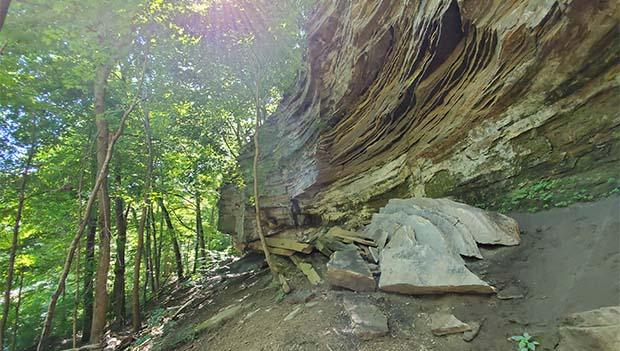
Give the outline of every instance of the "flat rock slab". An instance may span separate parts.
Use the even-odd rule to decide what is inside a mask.
[[[344,299],[344,307],[350,316],[352,324],[352,333],[363,340],[368,340],[386,335],[389,331],[387,322],[387,318],[383,312],[376,306],[366,300],[346,297]]]
[[[482,256],[475,240],[469,229],[455,217],[446,213],[432,209],[427,208],[423,208],[406,199],[391,199],[385,208],[380,209],[380,214],[391,214],[403,212],[409,215],[416,215],[424,218],[428,220],[439,229],[445,238],[460,255],[482,259]]]
[[[434,335],[439,336],[466,332],[472,330],[471,326],[459,320],[453,315],[448,313],[442,312],[438,312],[431,315],[431,330]]]
[[[449,253],[436,251],[427,245],[418,244],[414,237],[406,235],[396,235],[385,247],[381,256],[381,276],[379,282],[379,288],[384,291],[395,292],[405,294],[469,293],[491,294],[495,292],[494,288],[483,281],[465,267],[462,263],[455,260]]]
[[[330,260],[327,265],[327,280],[330,285],[345,288],[356,291],[365,291],[370,292],[376,290],[376,283],[370,270],[367,263],[363,259],[357,250],[346,250],[344,251],[338,251],[333,253]]]
[[[561,324],[559,328],[560,341],[557,350],[560,351],[579,351],[586,350],[609,351],[615,351],[620,350],[620,306],[614,306],[612,307],[605,307],[594,310],[569,315]]]
[[[520,234],[518,225],[515,220],[500,213],[487,211],[468,205],[443,198],[439,199],[423,198],[410,198],[412,199],[403,200],[424,209],[430,209],[455,218],[467,228],[476,242],[482,244],[503,245],[510,246],[519,244],[520,240]]]

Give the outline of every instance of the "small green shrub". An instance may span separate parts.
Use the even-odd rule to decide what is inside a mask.
[[[512,336],[510,340],[517,342],[517,347],[519,351],[535,351],[537,345],[541,345],[540,344],[532,338],[534,337],[530,335],[526,332],[524,332],[523,335]]]

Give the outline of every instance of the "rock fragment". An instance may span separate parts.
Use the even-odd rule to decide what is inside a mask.
[[[460,333],[473,330],[468,324],[467,324],[459,320],[453,315],[448,313],[442,312],[438,312],[431,315],[431,330],[434,335],[439,336]]]
[[[299,307],[297,307],[284,318],[283,321],[289,321],[293,319],[301,312],[302,308],[300,305]]]
[[[383,250],[381,261],[381,275],[378,286],[381,290],[406,294],[468,293],[479,293],[483,294],[494,293],[495,289],[469,271],[462,263],[455,260],[449,254],[436,251],[427,245],[418,244],[412,235],[396,235]]]
[[[376,283],[370,270],[367,264],[356,250],[347,250],[345,251],[338,251],[332,254],[331,258],[327,265],[327,280],[330,285],[341,287],[356,291],[375,291],[376,287]]]
[[[508,286],[510,287],[501,290],[497,293],[496,297],[501,300],[505,300],[520,299],[524,298],[524,294],[518,287],[514,286]]]
[[[477,336],[480,330],[481,326],[481,322],[472,322],[468,323],[472,330],[463,332],[463,340],[470,342]]]
[[[283,300],[288,304],[292,305],[304,303],[308,302],[314,298],[316,296],[314,292],[307,290],[297,290],[286,296],[287,297]]]
[[[386,316],[379,308],[368,301],[360,299],[345,297],[344,302],[345,309],[350,316],[352,324],[352,333],[363,340],[368,340],[386,335],[389,331]]]

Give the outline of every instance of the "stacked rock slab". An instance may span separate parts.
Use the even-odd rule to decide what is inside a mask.
[[[519,230],[516,221],[504,215],[489,212],[447,199],[413,198],[404,200],[398,199],[390,200],[387,206],[374,216],[372,222],[366,229],[366,234],[378,244],[381,273],[379,284],[381,290],[407,294],[468,293],[492,293],[496,290],[467,269],[461,256],[482,258],[476,243],[488,244],[515,245],[519,243]]]
[[[327,265],[327,280],[331,285],[358,291],[364,291],[371,292],[376,290],[376,283],[372,274],[367,264],[356,250],[338,251],[333,253],[330,260]]]

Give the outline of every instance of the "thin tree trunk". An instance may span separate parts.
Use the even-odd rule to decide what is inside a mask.
[[[277,267],[273,264],[269,250],[263,233],[260,216],[260,199],[258,181],[258,163],[260,150],[259,144],[260,108],[260,77],[258,74],[258,67],[257,69],[257,73],[255,97],[256,108],[255,121],[254,146],[255,146],[253,165],[253,184],[256,220],[256,227],[268,265],[274,277],[278,277],[278,272]]]
[[[141,90],[146,67],[146,63],[147,55],[145,57],[142,74],[138,83],[138,93],[131,104],[123,113],[120,120],[119,126],[109,142],[104,162],[97,176],[96,181],[90,194],[85,208],[85,212],[79,226],[78,230],[71,243],[63,268],[57,288],[52,295],[42,330],[41,337],[37,347],[37,351],[42,351],[50,334],[57,301],[60,294],[64,289],[65,284],[78,243],[85,230],[87,222],[85,218],[89,218],[92,210],[95,199],[103,182],[104,175],[107,174],[107,169],[113,153],[114,146],[122,134],[124,129],[125,123],[128,117],[134,109],[139,100],[139,93]]]
[[[159,253],[157,235],[156,221],[154,213],[154,205],[151,205],[150,211],[152,230],[152,242],[153,244],[151,252],[152,260],[151,258],[152,276],[152,282],[153,292],[156,300],[159,289],[159,275],[160,273],[158,263],[158,251]]]
[[[88,230],[86,239],[85,256],[84,288],[83,301],[82,336],[81,340],[84,344],[90,340],[93,308],[93,280],[95,268],[95,263],[94,259],[95,253],[95,242],[97,226],[97,209],[95,205],[93,205],[93,209],[88,219]]]
[[[13,326],[13,331],[11,347],[11,351],[15,351],[16,349],[17,334],[19,323],[19,313],[21,305],[22,299],[22,290],[23,286],[24,272],[20,271],[19,287],[18,292],[17,300],[15,308],[15,318]]]
[[[75,285],[76,285],[74,297],[72,320],[72,344],[73,348],[77,347],[78,339],[77,341],[78,325],[78,314],[80,291],[79,287],[80,281],[80,259],[81,255],[80,251],[81,245],[79,241],[77,248],[75,274]],[[77,192],[78,196],[78,207],[77,216],[79,217],[82,212],[83,202],[82,193],[83,189],[84,173],[85,164],[91,151],[90,147],[86,147],[86,152],[80,164],[80,173]]]
[[[154,292],[153,286],[152,269],[151,243],[151,226],[150,205],[148,210],[147,208],[147,218],[145,234],[145,248],[144,252],[145,256],[145,272],[143,294],[143,300],[146,301],[147,299],[147,293],[149,284],[151,284],[152,292]]]
[[[198,235],[196,235],[196,237],[194,245],[194,263],[192,271],[192,274],[195,274],[197,270],[197,268],[199,264],[200,259],[199,256],[199,242]]]
[[[159,236],[157,248],[156,261],[156,282],[159,290],[162,286],[161,285],[162,272],[161,271],[162,256],[164,240],[164,223],[163,216],[160,208],[159,219]],[[165,265],[164,268],[164,275],[169,276],[170,272]]]
[[[72,347],[75,348],[77,347],[77,329],[78,309],[80,292],[79,288],[80,278],[80,245],[78,242],[78,246],[76,256],[75,279],[76,288],[74,296],[74,306],[72,316]]]
[[[18,244],[18,240],[20,227],[25,200],[25,195],[26,187],[29,171],[35,151],[35,146],[31,145],[24,167],[22,172],[18,198],[18,206],[13,232],[12,241],[10,249],[9,258],[4,295],[2,319],[0,321],[0,350],[3,350],[4,335],[8,319],[10,306],[10,298],[13,281],[14,270]]]
[[[159,202],[163,217],[166,223],[168,231],[171,235],[173,247],[175,258],[176,266],[178,281],[183,280],[183,266],[182,257],[179,244],[177,238],[171,219],[162,199],[160,197]]]
[[[144,202],[142,210],[142,215],[138,230],[138,240],[136,250],[136,257],[134,265],[134,275],[132,295],[132,329],[134,333],[138,333],[141,327],[140,304],[139,298],[140,282],[140,272],[141,258],[144,242],[144,231],[148,213],[147,210],[150,203],[151,180],[153,165],[152,144],[150,132],[150,119],[148,110],[145,111],[144,125],[148,156],[145,187],[144,192]]]
[[[0,31],[1,31],[5,21],[8,11],[11,0],[0,0]],[[0,350],[2,350],[1,347]]]
[[[115,211],[117,235],[116,244],[117,254],[116,254],[114,274],[115,274],[113,290],[113,309],[115,318],[113,326],[115,330],[120,330],[125,323],[126,319],[125,304],[125,261],[126,239],[126,218],[124,208],[124,202],[122,196],[118,195],[115,199]],[[116,163],[115,178],[117,186],[121,188],[121,166],[119,157]]]
[[[107,81],[111,68],[107,63],[99,69],[94,87],[95,113],[95,119],[97,127],[97,159],[98,171],[103,173],[102,182],[100,186],[98,199],[99,205],[99,221],[100,225],[99,232],[99,256],[96,270],[94,295],[93,314],[90,342],[92,344],[97,344],[101,342],[106,324],[106,318],[108,303],[107,283],[110,264],[110,236],[111,220],[110,201],[107,178],[108,174],[108,167],[104,166],[109,140],[109,124],[104,115],[105,107],[104,103]]]
[[[196,212],[195,214],[196,218],[196,229],[197,241],[199,246],[201,259],[200,263],[200,267],[203,268],[205,267],[207,259],[205,243],[204,236],[204,232],[202,220],[201,199],[200,193],[197,189],[195,192]]]
[[[142,254],[144,243],[144,232],[147,212],[145,206],[143,206],[139,223],[137,233],[137,239],[136,254],[134,266],[134,273],[132,295],[132,329],[134,333],[139,332],[141,326],[140,311],[140,297],[139,299],[140,291],[140,269]]]
[[[208,221],[210,228],[216,228],[214,220],[216,206],[212,206],[211,208],[209,222]],[[212,239],[208,234],[207,237],[207,244],[206,242],[207,247],[209,250],[213,249],[212,244]]]

